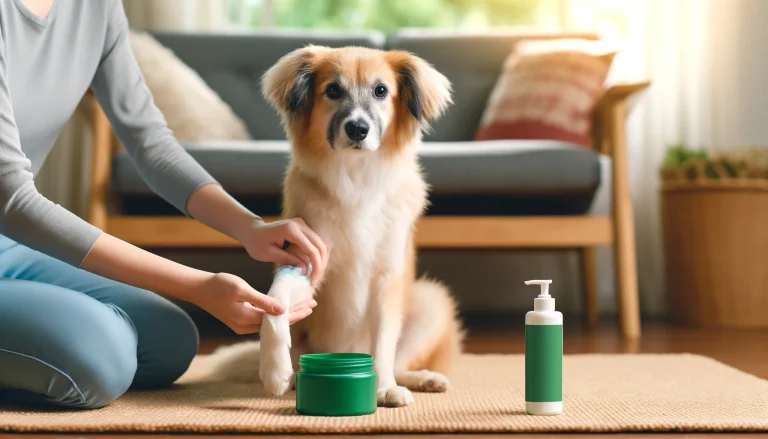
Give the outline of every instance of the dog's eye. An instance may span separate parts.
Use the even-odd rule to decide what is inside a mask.
[[[335,83],[333,83],[328,85],[325,92],[327,97],[334,100],[340,98],[342,93],[339,85]]]
[[[388,93],[388,89],[384,86],[382,85],[378,85],[374,90],[374,95],[375,97],[380,99],[386,97]]]

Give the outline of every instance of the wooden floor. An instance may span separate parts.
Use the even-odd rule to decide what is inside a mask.
[[[566,354],[585,353],[694,353],[708,356],[762,378],[768,379],[768,331],[724,331],[684,328],[662,323],[645,323],[644,334],[640,342],[627,342],[620,338],[614,325],[608,321],[595,331],[588,331],[578,324],[578,319],[566,318],[564,349]],[[467,317],[469,329],[466,350],[472,353],[522,353],[524,348],[522,317],[516,316],[492,317],[485,316],[481,318]],[[208,353],[217,346],[234,342],[237,338],[215,335],[203,338],[201,342],[201,353]],[[655,438],[677,437],[696,438],[713,437],[718,435],[678,435],[656,434],[648,435],[628,434],[624,435],[600,434],[600,438],[651,436]],[[514,435],[515,437],[556,438],[582,438],[590,435],[548,435]],[[77,435],[77,437],[91,437],[128,439],[137,435]],[[54,435],[24,435],[30,438],[53,438],[67,436],[58,434]],[[454,435],[461,438],[496,436],[502,435]],[[396,436],[399,437],[425,438],[426,435]],[[764,435],[737,435],[741,437],[768,437]],[[323,435],[324,439],[339,437]],[[145,435],[141,437],[169,437]],[[10,437],[0,434],[0,438]],[[271,436],[277,438],[286,436]]]

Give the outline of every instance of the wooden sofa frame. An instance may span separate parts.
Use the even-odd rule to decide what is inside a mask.
[[[418,224],[416,241],[420,248],[496,249],[503,248],[544,248],[581,249],[584,290],[585,318],[589,327],[595,327],[599,321],[598,292],[595,252],[597,246],[612,245],[615,250],[615,265],[618,299],[618,310],[621,333],[627,340],[640,338],[641,331],[636,262],[633,210],[629,187],[625,127],[630,97],[647,88],[649,81],[612,86],[603,94],[594,111],[594,149],[611,157],[612,177],[612,213],[607,216],[513,216],[491,217],[456,216],[424,217]],[[137,246],[147,248],[223,248],[240,246],[233,239],[187,217],[133,216],[114,214],[109,209],[112,158],[120,146],[103,111],[91,94],[93,114],[93,149],[88,216],[89,222],[108,233]]]

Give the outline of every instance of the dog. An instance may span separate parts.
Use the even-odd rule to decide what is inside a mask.
[[[212,374],[228,379],[252,381],[260,378],[267,393],[280,396],[292,388],[300,354],[316,352],[363,352],[373,354],[378,383],[378,406],[397,407],[414,403],[411,391],[444,392],[450,388],[449,375],[465,336],[449,291],[437,281],[416,278],[415,224],[427,207],[427,188],[416,153],[424,133],[452,102],[450,81],[427,62],[411,53],[354,47],[338,48],[307,46],[287,54],[262,76],[262,90],[266,99],[279,114],[291,145],[291,160],[283,184],[283,216],[302,218],[326,243],[330,254],[325,273],[314,289],[301,276],[277,276],[268,294],[287,306],[315,297],[319,305],[311,316],[289,327],[287,315],[267,316],[262,324],[260,344],[248,341],[219,349],[212,357]]]

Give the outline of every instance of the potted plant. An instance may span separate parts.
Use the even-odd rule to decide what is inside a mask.
[[[757,327],[768,328],[768,255],[768,148],[745,148],[733,153],[714,155],[682,145],[675,145],[668,152],[661,169],[661,207],[666,259],[666,271],[668,294],[673,318],[679,322],[705,327]]]

